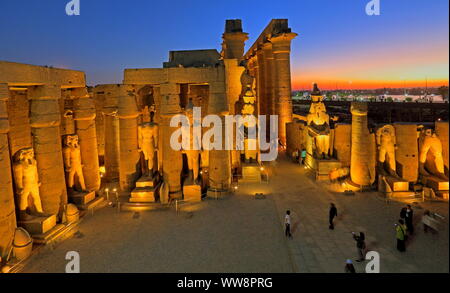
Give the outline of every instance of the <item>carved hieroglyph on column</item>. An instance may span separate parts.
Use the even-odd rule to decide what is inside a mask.
[[[173,116],[181,113],[180,102],[180,86],[175,83],[166,83],[160,85],[161,105],[161,112],[160,117],[161,121],[160,126],[160,130],[162,145],[161,144],[162,152],[162,165],[164,181],[168,184],[169,192],[169,197],[172,199],[178,199],[182,198],[181,182],[182,160],[182,155],[181,151],[175,150],[171,147],[170,141],[172,134],[177,128],[170,127],[170,121]]]
[[[284,146],[286,143],[286,123],[291,122],[292,118],[291,80],[290,67],[290,48],[291,40],[295,38],[298,34],[290,32],[292,33],[282,33],[271,37],[270,40],[273,49],[275,76],[275,90],[277,103],[276,108],[276,114],[278,115],[279,127],[279,139]]]
[[[120,169],[120,187],[122,191],[130,191],[135,187],[135,183],[140,174],[140,157],[138,143],[138,123],[137,118],[139,114],[136,102],[135,92],[132,86],[126,85],[120,85],[118,91],[119,93],[118,108],[120,144],[119,142],[120,150],[120,161],[119,165]]]
[[[64,144],[63,151],[64,163],[66,174],[66,181],[68,188],[75,189],[75,178],[78,181],[80,190],[78,191],[86,191],[85,178],[84,180],[83,168],[78,136],[74,134],[70,135],[66,135],[64,138]]]
[[[79,138],[80,149],[83,168],[83,172],[87,191],[97,191],[100,187],[100,179],[98,155],[98,149],[96,129],[95,121],[96,113],[94,101],[89,95],[86,88],[78,88],[72,90],[72,94],[75,98],[74,103],[74,119],[76,122],[76,132]]]
[[[64,206],[67,202],[67,194],[65,178],[60,130],[60,122],[61,116],[59,106],[59,101],[61,94],[61,90],[60,86],[54,85],[30,86],[28,92],[29,98],[31,99],[30,124],[32,128],[33,143],[38,169],[38,176],[41,183],[39,190],[44,213],[49,214],[53,214],[62,213]]]
[[[9,126],[7,108],[6,102],[9,97],[9,92],[7,84],[0,84],[0,204],[0,257],[6,257],[13,237],[16,226],[16,220],[15,213],[13,189],[12,185],[11,166],[8,137],[7,134],[9,131]]]
[[[226,190],[230,187],[231,180],[230,151],[226,150],[216,150],[214,149],[209,151],[209,187],[215,190]],[[209,96],[208,114],[215,114],[220,116],[222,120],[222,125],[226,124],[224,116],[228,113],[228,109],[224,82],[212,82],[209,86]],[[222,128],[222,143],[226,142],[224,137],[225,132]]]
[[[362,186],[367,186],[373,183],[375,179],[374,171],[372,166],[374,163],[372,158],[373,154],[372,151],[374,147],[372,139],[373,135],[369,134],[367,115],[368,111],[366,103],[358,102],[352,102],[351,107],[352,118],[351,159],[351,165],[350,169],[351,181],[356,184]]]

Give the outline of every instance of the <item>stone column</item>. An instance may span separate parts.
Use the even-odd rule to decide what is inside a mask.
[[[28,95],[31,100],[30,107],[30,124],[32,129],[33,143],[35,155],[37,163],[39,180],[41,184],[39,189],[44,213],[55,214],[63,211],[63,207],[67,202],[67,194],[64,168],[62,152],[62,144],[60,132],[60,117],[59,100],[61,96],[61,88],[57,85],[42,85],[28,88]]]
[[[260,114],[264,115],[267,114],[267,105],[266,82],[266,73],[265,62],[262,48],[258,48],[256,55],[258,66],[258,72],[257,95],[257,102],[258,108],[256,112],[255,110],[255,115]]]
[[[9,125],[7,107],[7,101],[9,97],[9,90],[7,84],[0,84],[0,204],[0,257],[3,258],[7,256],[8,250],[10,247],[16,226],[16,221],[14,201],[14,196],[12,182],[11,165],[9,149],[9,143],[8,139]]]
[[[119,179],[119,171],[120,149],[119,142],[120,138],[119,131],[119,119],[117,115],[117,93],[113,94],[105,95],[105,103],[103,108],[104,122],[105,148],[104,162],[105,166],[105,179],[110,182]]]
[[[267,115],[275,115],[275,90],[274,86],[275,80],[274,64],[274,60],[272,48],[272,43],[268,42],[265,42],[262,47],[263,53],[265,72],[264,70],[265,76],[265,89],[267,108]]]
[[[222,43],[223,49],[224,59],[237,59],[241,60],[244,54],[245,41],[248,40],[248,34],[243,32],[242,31],[242,25],[241,20],[226,20],[226,25],[225,32],[222,37],[223,39],[223,45]]]
[[[119,141],[120,150],[120,156],[119,171],[120,187],[122,191],[130,191],[135,188],[135,183],[140,175],[140,154],[138,150],[138,123],[137,119],[140,114],[137,107],[135,93],[133,87],[128,85],[121,85],[117,88],[119,93],[118,104],[119,129],[120,143]]]
[[[74,96],[74,118],[76,126],[76,134],[78,135],[79,139],[80,148],[83,167],[83,173],[87,191],[98,191],[100,188],[100,179],[99,164],[98,149],[95,119],[96,115],[96,111],[94,101],[89,95],[86,88],[77,88],[72,90],[72,96]]]
[[[372,136],[369,132],[367,115],[368,111],[367,107],[367,103],[361,102],[352,102],[351,107],[352,118],[351,137],[351,160],[350,173],[352,182],[360,186],[366,186],[371,184],[374,174],[371,174],[372,155],[371,151],[373,147],[372,144]]]
[[[162,148],[162,167],[164,180],[169,184],[169,195],[170,199],[178,199],[182,198],[181,179],[182,163],[182,152],[175,150],[171,147],[170,140],[173,132],[179,128],[170,128],[170,121],[173,116],[181,113],[180,102],[180,86],[175,83],[166,83],[160,85],[161,105],[159,136],[161,139],[161,143],[158,148]]]
[[[281,33],[270,38],[270,42],[272,43],[274,60],[275,77],[275,89],[277,105],[276,108],[276,114],[278,115],[279,125],[279,139],[284,146],[286,143],[286,123],[291,122],[292,120],[291,78],[290,69],[290,48],[291,40],[298,35],[295,33]]]
[[[230,150],[209,150],[209,186],[213,189],[224,190],[224,191],[228,190],[231,182],[231,165]],[[222,122],[222,126],[226,125],[224,117],[228,112],[226,101],[225,85],[224,82],[213,82],[209,84],[209,101],[208,114],[215,114],[220,115]],[[225,132],[223,127],[222,130],[222,147],[225,143]]]

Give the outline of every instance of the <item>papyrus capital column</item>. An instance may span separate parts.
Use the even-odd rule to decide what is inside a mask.
[[[115,90],[118,89],[119,85],[114,85],[113,88],[109,89],[105,92],[105,97],[103,109],[104,122],[105,148],[104,162],[105,164],[105,178],[107,181],[111,181],[119,179],[119,169],[120,153],[119,142],[120,138],[119,131],[118,104],[118,92]]]
[[[351,143],[351,164],[350,169],[351,181],[356,184],[362,186],[366,186],[371,184],[375,176],[370,173],[374,172],[372,164],[374,163],[372,159],[373,137],[369,132],[368,127],[368,120],[367,116],[368,110],[367,103],[361,102],[352,102],[351,107],[352,118]]]
[[[140,157],[138,143],[138,123],[137,119],[140,113],[139,113],[136,102],[135,91],[133,87],[129,85],[120,85],[118,88],[118,108],[120,145],[120,158],[119,169],[120,187],[122,191],[130,191],[135,187],[135,183],[140,174]]]
[[[74,119],[76,123],[76,132],[79,138],[81,156],[83,167],[83,173],[87,191],[97,191],[100,187],[100,177],[99,168],[98,149],[95,120],[96,114],[95,104],[93,100],[90,96],[86,88],[73,88],[71,94],[74,99]]]
[[[180,102],[180,85],[175,83],[165,83],[160,85],[161,104],[160,123],[160,135],[162,143],[160,147],[162,150],[162,167],[164,180],[169,184],[169,197],[172,199],[178,199],[182,197],[181,181],[182,161],[182,155],[181,151],[175,150],[171,147],[170,139],[173,133],[177,128],[170,127],[170,121],[173,116],[181,113]]]
[[[12,184],[11,163],[10,158],[8,137],[7,135],[10,129],[7,108],[7,102],[9,98],[9,89],[7,84],[0,84],[0,257],[5,258],[8,252],[9,246],[13,237],[16,226],[16,221],[14,201],[14,196]]]
[[[30,105],[30,124],[32,129],[33,143],[34,150],[37,163],[39,180],[41,184],[39,190],[43,208],[45,213],[56,214],[63,211],[63,207],[67,202],[67,194],[62,152],[62,145],[60,131],[60,121],[61,117],[60,113],[59,100],[61,97],[61,89],[59,85],[43,85],[28,87],[28,95],[31,100]]]
[[[268,42],[264,42],[262,46],[263,57],[265,70],[264,72],[265,76],[264,81],[265,79],[265,91],[267,107],[267,115],[275,115],[275,103],[276,105],[275,96],[275,90],[274,85],[275,81],[274,62],[274,57],[273,52],[272,43]]]
[[[224,116],[228,114],[228,110],[226,100],[225,86],[224,82],[213,82],[209,84],[209,101],[208,114],[214,114],[219,115],[222,121],[222,126],[221,130],[222,134],[222,150],[209,150],[209,184],[210,188],[218,190],[228,190],[231,182],[231,166],[230,151],[225,149],[225,132],[224,130],[225,120]]]
[[[291,122],[292,120],[291,80],[290,65],[290,49],[291,41],[298,35],[295,33],[282,33],[271,37],[269,41],[272,43],[273,54],[274,58],[275,80],[275,91],[277,103],[276,109],[276,114],[278,115],[279,127],[279,138],[282,144],[286,145],[286,123]]]
[[[245,41],[248,40],[248,33],[242,32],[242,25],[241,20],[237,19],[235,20],[226,20],[226,25],[224,34],[222,35],[223,43],[222,42],[223,50],[223,59],[236,59],[241,60],[244,54]]]

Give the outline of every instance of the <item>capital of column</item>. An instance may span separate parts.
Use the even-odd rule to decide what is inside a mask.
[[[9,98],[9,89],[7,84],[0,84],[0,134],[4,134],[9,132],[10,128],[9,122],[8,118],[7,105],[6,103]]]
[[[28,88],[28,96],[31,101],[30,104],[30,124],[32,128],[37,128],[54,127],[60,125],[61,118],[59,104],[59,100],[61,97],[61,89],[59,85],[43,85],[41,86],[33,86]]]
[[[74,98],[74,120],[78,121],[81,120],[93,120],[96,116],[96,112],[94,100],[90,96],[86,88],[77,88],[73,89],[71,94]]]
[[[277,54],[278,53],[289,53],[290,51],[290,46],[291,42],[298,34],[294,33],[290,32],[292,33],[281,33],[270,37],[269,40],[272,43],[273,53]]]
[[[351,108],[350,110],[352,115],[359,116],[366,116],[368,112],[368,108],[367,103],[363,102],[352,102],[351,104]]]
[[[118,117],[121,119],[130,119],[137,118],[140,113],[137,106],[135,93],[135,89],[130,85],[120,85],[118,88]]]
[[[249,39],[248,34],[249,33],[241,32],[233,32],[231,33],[223,33],[222,37],[224,41],[233,41],[244,42],[248,40]]]

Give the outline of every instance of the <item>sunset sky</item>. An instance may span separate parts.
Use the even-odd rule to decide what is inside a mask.
[[[121,83],[124,68],[162,67],[162,63],[168,60],[168,50],[221,48],[221,39],[226,19],[242,18],[244,31],[250,33],[250,39],[246,44],[248,49],[272,18],[287,18],[293,31],[300,35],[292,42],[291,64],[293,89],[311,88],[311,82],[318,82],[321,88],[364,88],[425,86],[426,78],[429,86],[448,85],[449,69],[448,0],[381,0],[381,16],[367,16],[364,9],[369,0],[294,0],[288,1],[220,0],[174,0],[168,1],[140,0],[81,0],[81,16],[69,16],[65,15],[65,5],[70,0],[0,0],[0,60],[75,69],[85,71],[89,85],[105,83]]]

